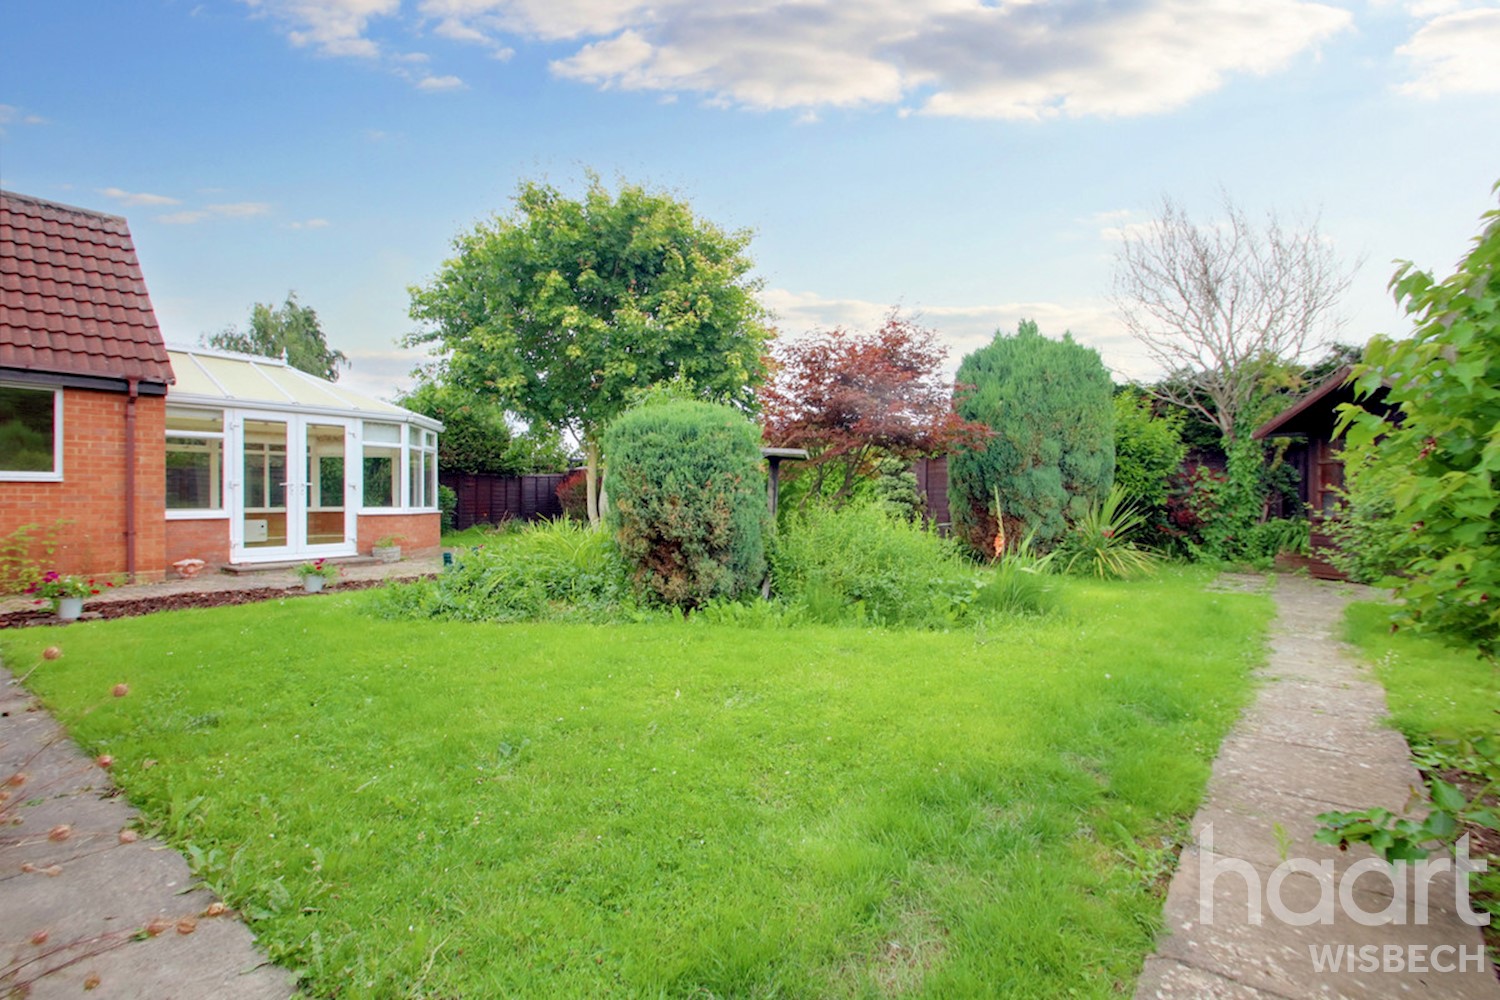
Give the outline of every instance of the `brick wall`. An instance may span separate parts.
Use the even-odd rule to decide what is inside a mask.
[[[170,569],[171,565],[180,559],[193,558],[204,560],[209,571],[230,562],[230,524],[227,518],[210,519],[169,520],[165,522],[165,565]]]
[[[126,394],[73,389],[63,389],[63,482],[0,482],[0,537],[28,523],[57,528],[58,547],[52,562],[62,572],[102,575],[124,574],[126,568],[125,523],[125,434]],[[161,580],[165,567],[165,521],[164,397],[142,397],[136,402],[136,568],[138,581]]]
[[[363,514],[358,516],[358,550],[360,554],[369,554],[376,541],[387,536],[399,536],[404,557],[429,554],[439,548],[441,531],[440,515],[436,513],[426,514]]]

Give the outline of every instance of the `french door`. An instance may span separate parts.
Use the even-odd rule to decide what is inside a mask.
[[[231,521],[231,558],[237,562],[270,561],[356,554],[359,463],[348,459],[356,454],[353,423],[336,418],[231,410],[228,427]]]

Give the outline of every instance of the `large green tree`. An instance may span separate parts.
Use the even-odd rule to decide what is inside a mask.
[[[702,397],[748,408],[763,374],[762,354],[771,335],[746,250],[751,235],[746,231],[729,232],[696,217],[687,204],[667,194],[628,184],[614,194],[592,175],[584,197],[573,200],[547,184],[522,183],[512,213],[482,223],[455,239],[456,253],[427,285],[411,288],[411,316],[429,326],[408,341],[429,344],[440,359],[446,381],[467,390],[487,394],[528,422],[568,432],[581,442],[586,459],[589,520],[597,524],[600,438],[606,424],[628,406],[640,389],[668,380],[682,380]]]
[[[1109,491],[1114,472],[1112,382],[1097,352],[1075,342],[1068,333],[1060,341],[1044,337],[1033,321],[1023,321],[1013,336],[998,332],[992,343],[964,357],[957,374],[959,415],[987,426],[994,433],[982,446],[960,449],[949,459],[950,499],[954,524],[976,548],[987,551],[1001,528],[1012,545],[1028,534],[1044,545],[1061,538],[1067,526]],[[995,523],[997,494],[1001,524]]]
[[[1500,209],[1484,214],[1482,233],[1452,275],[1442,281],[1406,262],[1392,278],[1392,288],[1415,324],[1414,334],[1405,339],[1373,338],[1355,372],[1358,392],[1370,396],[1385,387],[1386,401],[1398,409],[1395,421],[1384,420],[1378,412],[1355,411],[1347,435],[1351,457],[1366,475],[1373,476],[1384,494],[1386,525],[1391,534],[1410,541],[1393,546],[1409,560],[1396,584],[1408,619],[1495,656],[1500,647],[1500,427]]]
[[[279,307],[263,303],[253,305],[249,328],[243,332],[233,325],[217,333],[205,336],[202,341],[211,348],[274,358],[284,358],[293,367],[331,381],[338,380],[340,366],[347,366],[348,361],[343,352],[329,348],[314,308],[298,303],[295,291],[289,291],[284,303]]]

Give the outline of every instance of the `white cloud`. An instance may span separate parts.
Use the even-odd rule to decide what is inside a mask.
[[[1013,302],[962,306],[901,304],[903,313],[937,332],[949,349],[947,369],[951,375],[964,355],[990,342],[997,330],[1013,333],[1022,319],[1036,320],[1043,335],[1060,338],[1066,330],[1081,343],[1099,350],[1105,364],[1121,379],[1154,377],[1153,366],[1107,303]],[[815,293],[772,288],[762,293],[762,301],[774,313],[782,336],[794,338],[815,329],[838,326],[867,330],[874,328],[891,309],[892,304],[855,299],[828,298]]]
[[[0,134],[3,134],[3,126],[18,124],[32,126],[47,124],[48,120],[41,116],[25,112],[17,106],[6,104],[0,104]]]
[[[418,80],[416,85],[419,90],[433,92],[462,89],[466,86],[459,77],[451,75],[443,76],[427,76]]]
[[[653,4],[588,0],[546,4],[524,0],[427,0],[422,8],[479,31],[499,29],[546,39],[584,39],[579,50],[553,63],[554,73],[603,87],[696,92],[721,103],[768,109],[910,103],[924,113],[977,118],[1037,119],[1055,116],[1132,115],[1167,111],[1220,87],[1232,73],[1268,74],[1353,23],[1349,10],[1309,0],[1264,0],[1251,6],[1235,0],[1148,0],[1110,5],[1084,0],[1037,3],[1032,0],[873,0],[858,4],[818,0],[789,5],[768,0],[744,0],[732,5],[666,0]]]
[[[324,55],[375,58],[381,54],[380,46],[365,34],[372,20],[393,15],[399,12],[401,0],[241,0],[248,6],[271,17],[282,26],[293,45],[313,47]]]
[[[286,224],[285,228],[296,230],[315,229],[328,228],[331,224],[328,219],[320,218],[311,218],[305,220],[293,221]]]
[[[1449,2],[1417,5],[1414,13],[1432,15],[1397,52],[1411,63],[1414,76],[1397,87],[1398,92],[1421,98],[1434,99],[1450,94],[1500,93],[1500,7],[1489,5],[1479,7]]]
[[[269,212],[271,208],[270,204],[259,202],[239,202],[207,205],[200,209],[185,210],[158,216],[157,222],[174,225],[190,225],[216,218],[242,218],[263,215]]]
[[[129,206],[168,206],[180,204],[180,200],[173,197],[143,192],[129,192],[117,187],[109,187],[103,189],[99,189],[99,193]]]
[[[551,63],[554,74],[603,88],[697,94],[713,106],[809,110],[825,107],[891,106],[936,115],[997,119],[1137,115],[1168,111],[1221,87],[1229,76],[1271,74],[1354,23],[1349,9],[1316,0],[1142,0],[1107,4],[1092,0],[822,0],[738,0],[722,3],[697,0],[410,0],[416,14],[437,38],[489,47],[497,58],[507,58],[516,39],[571,44],[571,51]],[[293,42],[333,55],[378,56],[385,51],[371,34],[373,26],[402,13],[401,0],[241,0],[281,22]],[[421,89],[440,89],[450,76],[408,77]]]

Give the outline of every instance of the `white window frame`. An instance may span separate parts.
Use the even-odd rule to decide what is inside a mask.
[[[218,440],[220,444],[218,459],[219,489],[219,506],[215,508],[165,508],[166,520],[222,520],[229,517],[227,503],[228,485],[226,472],[227,452],[227,440],[224,428],[227,419],[223,410],[206,407],[172,406],[173,409],[193,410],[205,414],[218,414],[220,421],[220,431],[175,431],[167,428],[163,439],[169,443],[174,439],[180,442]]]
[[[53,414],[54,430],[53,451],[54,469],[46,472],[0,470],[0,482],[60,482],[64,480],[63,456],[64,448],[63,419],[63,388],[59,386],[40,386],[33,384],[9,382],[0,382],[0,387],[42,392],[53,392]]]

